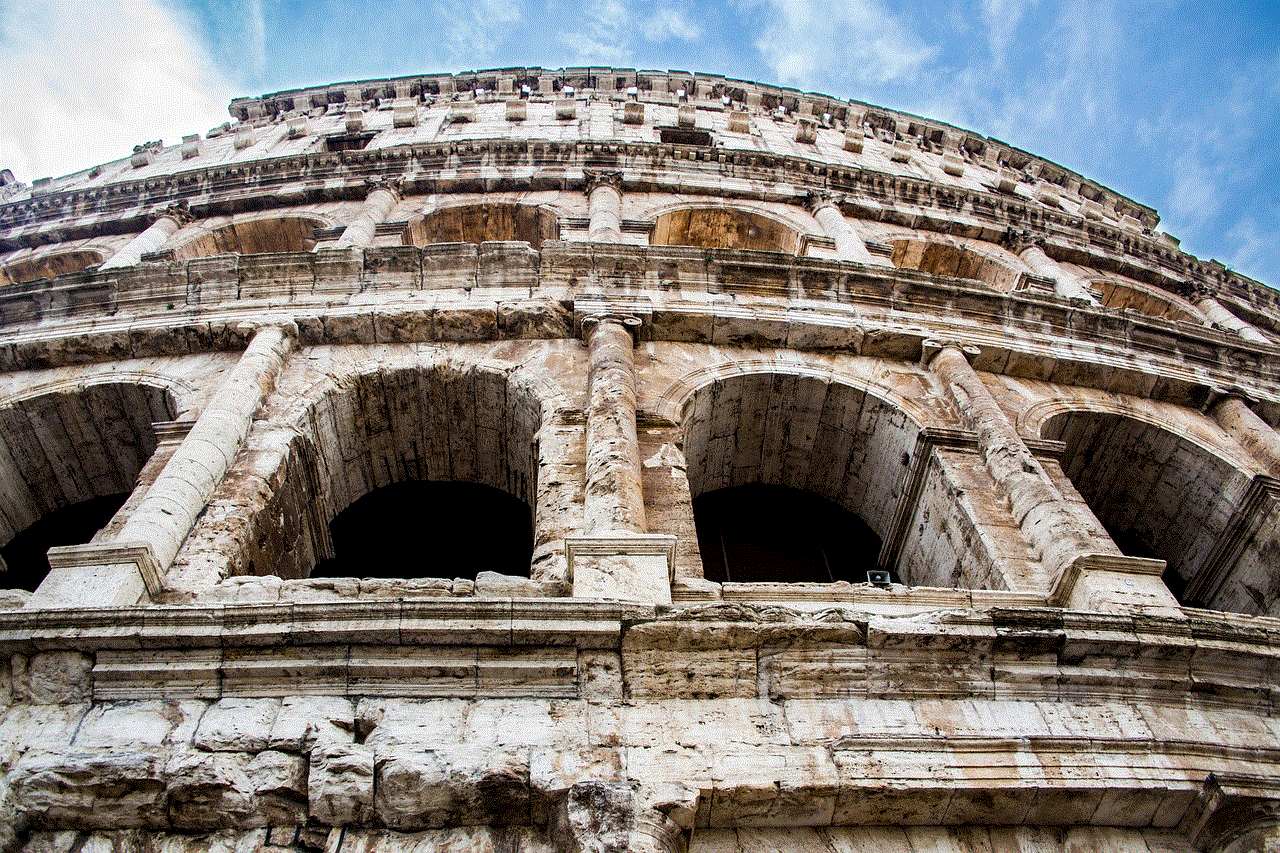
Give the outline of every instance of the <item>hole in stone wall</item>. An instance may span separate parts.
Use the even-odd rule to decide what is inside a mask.
[[[799,232],[776,221],[754,213],[727,208],[693,208],[671,211],[657,217],[651,239],[651,245],[684,246],[755,250],[795,254],[799,245]]]
[[[683,128],[658,128],[661,143],[686,146],[711,147],[713,140],[711,134],[707,131]]]
[[[175,247],[173,257],[179,261],[228,253],[251,254],[297,252],[310,252],[315,246],[314,230],[325,225],[323,221],[310,217],[282,217],[236,222],[205,232]]]
[[[34,592],[49,571],[47,552],[53,546],[75,545],[88,543],[98,531],[107,524],[128,498],[129,494],[117,494],[92,499],[53,510],[47,513],[0,548],[0,555],[8,569],[0,576],[0,587],[25,590]]]
[[[411,223],[402,235],[402,244],[418,247],[441,243],[479,243],[493,241],[527,241],[533,249],[539,249],[544,241],[557,239],[558,233],[558,221],[554,214],[531,205],[507,204],[480,204],[446,208],[432,213]]]
[[[1006,292],[1014,289],[1020,277],[1016,270],[982,254],[957,245],[922,240],[900,239],[891,242],[892,250],[891,261],[895,267],[914,270],[928,274],[981,281],[999,291]]]
[[[320,562],[311,573],[312,577],[373,577],[396,578],[438,577],[474,579],[479,570],[528,576],[532,551],[531,511],[525,502],[496,488],[476,483],[446,482],[402,482],[378,488],[351,504],[329,524],[335,557]]]
[[[1118,414],[1079,411],[1061,414],[1045,422],[1042,437],[1063,441],[1067,447],[1061,462],[1064,472],[1122,552],[1130,556],[1164,559],[1168,565],[1164,578],[1171,591],[1185,604],[1244,613],[1280,613],[1280,576],[1271,553],[1280,553],[1280,530],[1265,516],[1242,548],[1223,550],[1224,537],[1232,536],[1233,519],[1251,485],[1251,477],[1187,437],[1168,429]],[[1194,426],[1187,424],[1187,433],[1194,434]]]
[[[858,516],[830,501],[800,489],[752,483],[705,493],[694,500],[693,505],[705,578],[719,582],[799,582],[826,583],[838,581],[866,582],[866,572],[875,568],[881,540]]]
[[[0,286],[37,280],[80,271],[102,262],[102,255],[95,251],[72,251],[52,254],[28,260],[12,263],[0,269]]]

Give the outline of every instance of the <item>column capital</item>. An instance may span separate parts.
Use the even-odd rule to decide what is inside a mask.
[[[623,172],[616,170],[585,170],[584,175],[584,191],[588,195],[600,186],[608,186],[621,193],[623,186]]]
[[[600,311],[580,315],[577,321],[581,338],[586,341],[595,327],[601,323],[611,321],[621,325],[630,331],[634,342],[637,338],[639,329],[643,326],[644,318],[638,314],[621,311]]]
[[[164,216],[174,220],[180,226],[185,226],[196,219],[189,209],[188,202],[184,199],[179,199],[153,211],[148,218],[152,224]]]
[[[969,363],[981,353],[981,349],[975,345],[967,344],[957,340],[928,338],[921,341],[921,354],[920,365],[927,367],[939,353],[948,348],[955,348]]]
[[[242,321],[236,324],[235,329],[240,332],[252,336],[264,331],[275,328],[279,329],[285,339],[296,343],[299,337],[299,327],[292,317],[273,317],[269,316],[258,319]]]
[[[1225,386],[1215,385],[1205,386],[1204,400],[1200,408],[1201,412],[1207,414],[1212,412],[1214,408],[1227,399],[1234,398],[1251,407],[1260,401],[1256,394],[1251,393],[1236,385]]]
[[[816,214],[819,210],[829,207],[834,209],[842,215],[841,206],[846,198],[846,194],[827,191],[814,190],[807,193],[805,197],[805,204],[811,213]]]
[[[364,183],[366,190],[366,195],[378,190],[385,190],[392,193],[398,199],[402,196],[402,192],[404,181],[404,175],[388,176],[366,177]]]

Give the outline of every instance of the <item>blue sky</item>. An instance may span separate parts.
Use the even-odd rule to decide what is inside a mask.
[[[312,0],[0,0],[0,164],[25,180],[63,173],[125,155],[138,142],[205,130],[225,120],[229,98],[303,85],[406,74],[509,66],[598,64],[713,72],[864,100],[952,122],[1052,159],[1161,211],[1163,227],[1201,258],[1213,258],[1276,287],[1280,279],[1280,2],[1195,4],[1167,2],[1061,3],[1029,0],[938,0],[910,3],[815,0],[603,0],[554,4],[543,0]]]

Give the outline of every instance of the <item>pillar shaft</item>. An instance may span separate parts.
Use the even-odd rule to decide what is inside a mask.
[[[234,368],[172,456],[133,514],[114,539],[121,544],[141,543],[149,548],[159,570],[162,574],[172,562],[196,519],[226,472],[247,435],[253,417],[275,380],[292,345],[292,331],[282,326],[268,326],[257,332]]]
[[[1211,413],[1220,426],[1251,454],[1266,466],[1271,476],[1280,477],[1280,434],[1249,408],[1242,398],[1230,393],[1212,406]]]
[[[999,490],[1008,501],[1014,517],[1029,542],[1040,554],[1042,562],[1051,574],[1061,573],[1077,556],[1099,550],[1099,545],[1070,512],[1042,468],[958,346],[946,343],[930,362],[929,367],[945,384],[967,424],[976,434],[981,455]]]
[[[1221,303],[1211,295],[1203,295],[1195,303],[1211,322],[1235,333],[1243,339],[1254,343],[1271,344],[1270,340],[1257,329],[1245,321],[1237,317]]]
[[[1074,275],[1055,262],[1038,245],[1032,244],[1019,251],[1019,257],[1027,263],[1037,275],[1053,280],[1055,291],[1058,295],[1071,300],[1082,301],[1095,306],[1099,304],[1084,284]]]
[[[391,210],[399,200],[399,194],[394,190],[385,186],[378,186],[367,195],[364,203],[355,217],[346,227],[334,245],[338,248],[365,247],[371,245],[378,224],[384,221]]]
[[[606,316],[589,323],[587,335],[588,355],[588,391],[585,520],[587,528],[592,533],[619,532],[642,533],[646,530],[639,447],[635,423],[636,403],[634,364],[634,343],[625,318]]]
[[[105,270],[126,267],[138,264],[144,254],[159,251],[182,226],[183,222],[180,217],[169,213],[163,213],[149,227],[135,237],[111,258],[101,265],[100,269]]]
[[[595,242],[621,242],[621,193],[619,188],[610,182],[598,181],[591,189],[589,195],[589,240]]]
[[[827,202],[816,205],[814,215],[828,237],[834,240],[838,256],[843,260],[866,264],[874,264],[875,262],[865,244],[834,203]]]

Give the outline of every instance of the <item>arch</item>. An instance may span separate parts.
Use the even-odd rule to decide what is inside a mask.
[[[533,249],[539,249],[544,241],[557,239],[559,231],[558,216],[547,208],[526,204],[485,202],[442,207],[412,221],[402,234],[401,241],[404,245],[419,247],[439,243],[480,243],[494,241],[521,241],[529,243]]]
[[[902,457],[912,451],[920,426],[901,408],[863,388],[811,375],[760,371],[721,376],[695,388],[683,406],[685,454],[690,491],[695,502],[704,494],[757,484],[802,490],[825,499],[862,520],[880,541],[890,534],[903,486]],[[879,541],[867,546],[860,571],[876,568]],[[857,576],[858,568],[841,574]]]
[[[1181,601],[1217,609],[1257,613],[1280,607],[1280,580],[1273,559],[1256,556],[1268,549],[1280,554],[1279,534],[1274,523],[1259,527],[1260,553],[1252,542],[1224,566],[1223,545],[1240,534],[1230,530],[1253,485],[1254,477],[1226,453],[1194,439],[1190,432],[1133,412],[1064,406],[1040,422],[1041,437],[1065,442],[1062,470],[1119,547],[1132,556],[1155,557],[1166,561],[1165,582]],[[1207,583],[1209,574],[1219,579]]]
[[[179,237],[173,248],[173,259],[180,261],[222,254],[251,254],[297,252],[310,252],[316,244],[314,230],[327,224],[323,218],[317,216],[277,215],[235,219],[217,227],[200,226],[184,237]]]
[[[78,272],[103,262],[103,253],[89,249],[77,249],[46,254],[38,257],[12,262],[0,268],[0,286],[22,283]]]
[[[1175,296],[1148,285],[1133,281],[1121,281],[1116,278],[1093,278],[1089,283],[1090,288],[1101,293],[1101,302],[1104,307],[1115,309],[1128,309],[1153,317],[1202,325],[1205,318],[1187,303]]]
[[[650,241],[651,245],[684,246],[711,249],[722,248],[777,252],[792,255],[797,254],[800,244],[800,231],[777,218],[739,207],[721,206],[683,206],[658,213],[654,219],[654,227]]]
[[[172,395],[163,387],[125,382],[100,382],[65,391],[47,392],[11,400],[0,406],[0,545],[5,545],[50,512],[104,498],[126,496],[134,487],[138,476],[157,445],[151,423],[174,419],[176,408]],[[42,558],[45,548],[35,550]],[[75,544],[70,542],[52,542],[48,544]]]
[[[279,487],[252,522],[243,562],[252,573],[294,578],[307,576],[320,562],[344,556],[335,552],[329,525],[345,510],[380,489],[406,483],[458,483],[478,485],[507,494],[525,506],[524,528],[516,535],[531,537],[537,484],[536,440],[546,403],[537,385],[514,378],[515,368],[443,358],[388,370],[346,375],[317,383],[285,414],[294,433]],[[350,572],[326,564],[324,573],[387,577],[458,577],[493,568],[484,543],[501,531],[488,530],[485,536],[462,536],[425,515],[414,532],[422,547],[417,570],[350,563]],[[522,567],[503,566],[500,572],[529,574],[529,553]],[[458,489],[471,497],[454,499],[471,501],[479,492],[474,489]]]
[[[979,281],[1000,292],[1013,291],[1021,277],[1019,266],[950,239],[922,239],[916,236],[904,236],[889,239],[892,248],[891,261],[895,268],[913,270],[932,275]]]

